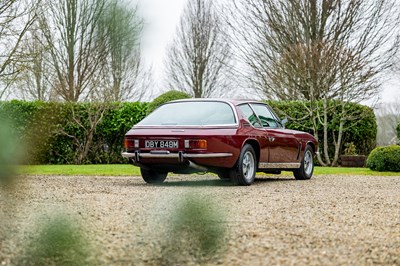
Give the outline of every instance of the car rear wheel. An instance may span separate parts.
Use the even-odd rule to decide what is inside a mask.
[[[166,178],[168,173],[166,172],[160,172],[149,169],[141,168],[140,169],[142,177],[146,183],[163,183]]]
[[[245,144],[241,151],[238,161],[235,167],[232,169],[230,174],[232,182],[237,185],[250,185],[254,182],[256,171],[256,162],[257,162],[254,150],[252,146],[248,144]]]
[[[313,154],[313,150],[311,146],[307,145],[302,160],[300,168],[293,171],[294,175],[297,180],[306,180],[310,179],[313,173],[314,167]]]

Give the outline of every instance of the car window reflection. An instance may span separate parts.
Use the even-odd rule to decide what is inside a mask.
[[[262,125],[262,127],[272,128],[276,128],[280,126],[281,125],[277,122],[272,113],[271,113],[266,105],[258,104],[251,104],[251,106],[254,110],[258,116],[261,121]]]
[[[261,128],[262,126],[259,120],[256,115],[250,107],[250,106],[246,104],[238,106],[243,113],[247,119],[253,126],[257,128]]]

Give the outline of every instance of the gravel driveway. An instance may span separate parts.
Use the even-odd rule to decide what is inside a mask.
[[[154,265],[178,262],[182,264],[273,265],[400,265],[400,176],[391,177],[318,175],[307,181],[296,181],[290,176],[272,176],[259,178],[251,187],[231,186],[229,182],[221,181],[215,176],[176,176],[169,176],[165,185],[149,185],[144,183],[140,177],[32,176],[23,177],[13,190],[0,191],[0,265],[15,265],[24,254],[28,242],[32,243],[41,225],[55,216],[67,217],[81,226],[80,233],[88,242],[93,251],[87,261],[102,265]],[[198,198],[216,214],[212,221],[221,226],[225,232],[219,239],[220,250],[205,260],[197,259],[179,243],[187,243],[188,250],[192,242],[185,238],[167,236],[175,221],[173,216],[181,202],[190,197]],[[170,248],[177,243],[181,250],[174,254],[163,251]]]

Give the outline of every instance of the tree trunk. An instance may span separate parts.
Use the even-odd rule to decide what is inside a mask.
[[[328,117],[328,106],[329,104],[327,99],[324,99],[323,102],[323,134],[324,152],[324,158],[327,165],[331,166],[331,161],[329,155],[328,149],[329,145],[328,140],[328,122],[329,124]]]
[[[332,166],[337,166],[338,164],[339,154],[342,141],[343,131],[344,124],[344,120],[342,118],[340,121],[339,130],[337,138],[337,141],[335,141],[335,151],[334,158],[332,164]]]

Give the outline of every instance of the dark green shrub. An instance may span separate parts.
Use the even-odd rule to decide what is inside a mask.
[[[399,144],[400,142],[400,123],[399,123],[396,128],[397,133],[397,137]]]
[[[373,150],[368,157],[367,161],[367,165],[371,170],[380,171],[387,171],[400,172],[400,146],[396,145],[391,146],[379,147]]]
[[[148,105],[147,114],[149,114],[155,110],[156,108],[165,103],[170,101],[175,100],[191,98],[191,95],[181,91],[172,90],[162,94],[156,98]]]

